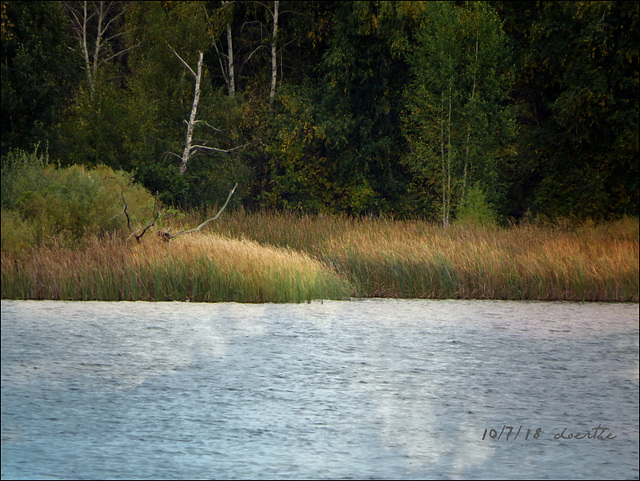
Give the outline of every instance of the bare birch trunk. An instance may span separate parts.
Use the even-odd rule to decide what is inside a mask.
[[[102,42],[102,36],[104,32],[102,26],[106,11],[104,7],[104,1],[100,1],[98,4],[98,23],[94,49],[93,61],[91,75],[92,80],[91,85],[91,96],[93,97],[95,90],[95,84],[97,75],[98,63],[99,56]]]
[[[91,96],[93,96],[94,89],[94,85],[92,75],[91,65],[90,61],[87,40],[87,24],[88,20],[87,3],[85,0],[83,3],[83,18],[81,32],[81,45],[85,62],[85,69],[86,69]]]
[[[451,194],[451,178],[452,156],[451,131],[452,107],[452,86],[450,81],[449,96],[449,102],[448,125],[448,144],[447,177],[447,201],[446,208],[445,227],[448,227],[449,223],[450,212]]]
[[[233,45],[232,32],[231,28],[231,24],[227,24],[227,34],[228,56],[228,62],[229,82],[228,89],[230,98],[235,96],[235,77],[234,68]]]
[[[235,81],[234,58],[232,27],[232,22],[230,21],[227,25],[226,29],[227,45],[227,66],[226,73],[221,60],[220,62],[221,68],[228,90],[228,94],[231,98],[235,96]],[[222,8],[231,8],[232,0],[222,0]],[[214,40],[214,46],[218,52],[215,38]],[[206,14],[206,7],[205,12]]]
[[[196,71],[191,68],[167,42],[167,44],[175,55],[183,64],[195,78],[194,95],[189,121],[184,120],[187,125],[187,130],[184,150],[181,157],[174,153],[170,153],[181,159],[180,174],[183,175],[186,171],[188,162],[193,155],[199,151],[203,151],[225,153],[229,154],[250,144],[246,144],[227,149],[222,149],[214,147],[210,147],[205,145],[193,145],[193,131],[196,124],[203,121],[196,119],[201,89],[200,87],[202,74],[203,57],[203,53],[199,50],[199,58]],[[221,131],[204,122],[202,123],[215,131]]]
[[[271,45],[271,58],[272,62],[271,81],[271,85],[269,101],[270,105],[272,105],[275,99],[277,76],[277,48],[276,44],[278,28],[279,5],[280,1],[274,1],[273,22],[273,29]]]
[[[75,2],[62,2],[71,16],[73,29],[82,51],[91,98],[93,98],[96,88],[98,70],[99,66],[113,59],[138,46],[134,45],[119,51],[107,58],[101,58],[101,53],[104,45],[126,32],[119,32],[107,37],[107,32],[113,22],[125,13],[126,5],[119,2],[109,2],[101,1],[92,3],[94,11],[90,12],[88,2],[84,1],[80,10]],[[89,44],[88,39],[90,35],[89,30],[95,28],[94,36],[96,40],[92,48]],[[90,27],[89,22],[97,16],[95,27]],[[107,20],[116,8],[123,9]],[[92,55],[90,49],[94,50]]]
[[[195,88],[193,101],[189,120],[187,124],[187,129],[185,145],[181,159],[180,174],[183,175],[187,168],[187,164],[191,156],[192,150],[192,142],[193,132],[196,122],[196,118],[200,95],[200,88],[202,69],[203,57],[203,53],[199,51],[199,58],[197,66],[197,71],[195,74]],[[193,74],[194,72],[190,69]]]
[[[441,134],[440,143],[441,157],[442,179],[442,219],[443,227],[446,227],[446,175],[445,154],[444,149],[445,141],[444,124],[445,126],[444,109],[444,89],[441,94]]]

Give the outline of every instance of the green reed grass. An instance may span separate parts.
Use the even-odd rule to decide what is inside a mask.
[[[627,219],[603,225],[584,225],[569,230],[566,226],[534,225],[484,228],[460,224],[445,228],[418,220],[395,220],[387,218],[351,218],[344,216],[312,216],[270,213],[252,214],[237,210],[221,217],[207,232],[182,236],[167,244],[152,236],[145,237],[140,245],[115,237],[85,239],[83,246],[75,249],[64,248],[54,243],[20,253],[2,252],[2,298],[26,299],[168,300],[262,302],[299,302],[312,299],[363,297],[564,300],[585,301],[638,301],[638,219]],[[195,225],[203,219],[191,213],[174,230]]]
[[[193,235],[167,244],[152,238],[139,245],[113,239],[106,241],[94,237],[86,246],[73,250],[57,246],[34,249],[29,256],[14,258],[8,254],[2,253],[2,297],[21,299],[125,300],[184,300],[208,302],[221,301],[254,302],[301,302],[313,299],[340,299],[349,297],[349,285],[321,262],[305,254],[258,244],[247,240],[236,240],[210,235]]]

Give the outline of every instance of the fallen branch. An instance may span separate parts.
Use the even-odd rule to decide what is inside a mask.
[[[181,235],[188,234],[199,231],[211,222],[215,221],[221,214],[225,209],[228,204],[238,185],[237,182],[230,192],[227,198],[225,203],[215,216],[207,220],[194,229],[180,231],[174,234],[170,234],[169,232],[164,232],[158,233],[164,240],[168,242],[172,239]]]

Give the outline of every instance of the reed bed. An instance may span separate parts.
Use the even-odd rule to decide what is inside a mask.
[[[145,238],[141,244],[127,243],[120,239],[106,239],[93,238],[77,249],[68,249],[56,245],[34,249],[29,256],[14,258],[8,254],[2,253],[2,298],[22,299],[119,300],[145,300],[158,301],[173,300],[201,302],[233,301],[240,302],[299,302],[315,299],[337,299],[348,298],[350,294],[348,283],[337,276],[329,267],[305,254],[285,249],[259,245],[254,241],[224,238],[220,236],[195,234],[178,239],[168,244],[155,237]]]
[[[272,214],[251,215],[237,210],[215,226],[216,231],[231,237],[244,237],[263,243],[301,250],[330,265],[351,284],[353,297],[439,298],[601,301],[639,301],[638,219],[624,218],[618,221],[599,225],[585,224],[571,227],[562,222],[551,225],[524,225],[505,228],[455,224],[446,229],[420,220],[396,220],[384,217],[354,219],[346,216],[319,216]]]
[[[494,299],[597,301],[639,301],[639,247],[638,220],[626,218],[613,223],[569,228],[562,225],[532,225],[488,228],[459,224],[445,228],[419,220],[395,220],[388,218],[352,218],[344,216],[313,216],[270,213],[252,214],[237,210],[222,217],[207,233],[182,236],[166,245],[155,236],[145,237],[140,245],[117,238],[89,238],[80,249],[67,249],[56,245],[34,248],[27,254],[2,253],[2,297],[24,299],[177,300],[259,302],[299,302],[312,299],[363,297]],[[196,225],[202,220],[193,213],[183,220],[183,226]]]
[[[375,224],[357,232],[351,232],[327,242],[323,259],[331,264],[355,286],[356,295],[388,297],[489,299],[565,300],[584,301],[627,301],[638,302],[638,240],[603,238],[598,242],[592,242],[576,233],[560,233],[552,229],[525,227],[486,230],[467,226],[454,226],[446,231],[432,228],[417,232],[412,229],[399,229],[392,232],[382,230]]]

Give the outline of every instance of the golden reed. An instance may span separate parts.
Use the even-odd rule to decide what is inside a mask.
[[[144,237],[140,244],[114,236],[86,238],[80,247],[71,249],[52,243],[18,254],[2,252],[2,298],[35,299],[162,300],[264,302],[300,302],[312,299],[338,299],[360,297],[505,299],[639,302],[638,220],[626,218],[609,224],[583,226],[570,229],[562,226],[531,225],[487,228],[458,224],[445,229],[423,221],[266,213],[253,214],[237,211],[222,217],[204,234],[190,234],[164,244],[155,236]],[[194,213],[182,221],[188,226],[197,220]]]

